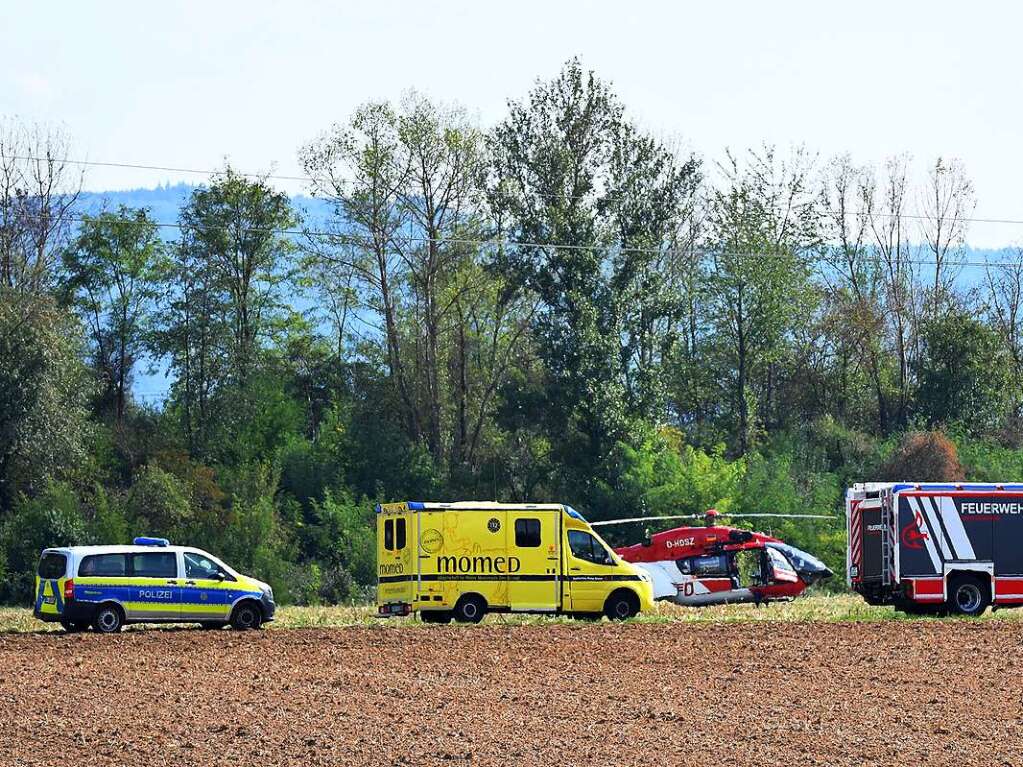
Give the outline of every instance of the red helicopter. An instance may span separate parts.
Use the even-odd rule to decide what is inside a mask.
[[[832,571],[820,560],[769,535],[719,524],[720,513],[712,509],[703,514],[704,526],[680,527],[650,535],[641,543],[615,549],[625,561],[638,565],[652,576],[655,599],[669,600],[684,606],[703,606],[728,603],[764,603],[794,599],[813,583],[832,577]],[[699,519],[700,515],[677,515],[664,517],[650,517],[594,522],[593,526],[653,521],[660,519]],[[761,514],[736,514],[729,517],[772,517],[830,519],[827,515]]]

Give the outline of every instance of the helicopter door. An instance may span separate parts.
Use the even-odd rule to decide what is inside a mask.
[[[749,595],[748,590],[739,590],[737,580],[734,573],[734,562],[731,553],[689,557],[675,562],[681,576],[676,584],[677,594],[673,599],[676,603],[688,606],[699,606],[741,601],[746,601],[745,597]]]
[[[767,577],[767,583],[771,584],[786,583],[794,583],[799,581],[798,575],[792,565],[782,553],[771,547],[767,547],[764,551],[764,570]]]

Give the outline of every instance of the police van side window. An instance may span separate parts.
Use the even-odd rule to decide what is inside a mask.
[[[185,574],[187,578],[194,579],[216,579],[221,569],[207,557],[191,552],[185,552],[183,556],[185,565]]]
[[[407,540],[406,531],[406,520],[403,518],[398,518],[395,523],[395,550],[401,550],[405,548]]]
[[[384,548],[389,551],[394,550],[394,520],[389,519],[384,521]]]
[[[87,556],[81,562],[78,571],[79,577],[125,577],[127,573],[126,554],[100,554]]]
[[[541,546],[541,525],[539,519],[530,519],[524,518],[515,520],[515,546],[522,548],[534,548]]]
[[[162,552],[160,553],[141,553],[132,555],[132,572],[135,577],[166,578],[177,578],[177,566],[176,555],[172,552]]]

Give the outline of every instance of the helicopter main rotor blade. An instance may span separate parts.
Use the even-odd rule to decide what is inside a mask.
[[[604,526],[640,522],[655,522],[661,520],[684,519],[705,519],[705,514],[688,514],[686,515],[674,515],[628,518],[613,520],[590,522],[591,526]],[[838,519],[839,517],[831,515],[770,513],[743,513],[729,514],[721,513],[719,518],[737,518],[741,517],[758,518],[790,518],[813,519]]]
[[[590,526],[601,526],[630,523],[633,522],[649,522],[661,520],[682,519],[703,519],[704,515],[687,514],[689,515],[673,515],[646,517],[629,518],[603,521],[591,522]]]
[[[838,519],[839,517],[832,515],[800,514],[772,513],[738,513],[736,514],[722,514],[721,517],[757,517],[790,518],[819,519]]]

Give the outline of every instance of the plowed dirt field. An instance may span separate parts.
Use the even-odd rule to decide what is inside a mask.
[[[269,631],[242,634],[181,629],[134,631],[117,636],[38,634],[0,636],[0,759],[3,765],[424,765],[462,763],[493,765],[713,765],[748,767],[827,765],[1022,765],[1023,753],[1023,626],[1016,622],[925,621],[840,624],[806,623],[533,625],[461,627],[404,627]]]

